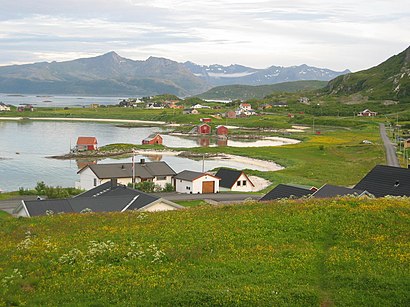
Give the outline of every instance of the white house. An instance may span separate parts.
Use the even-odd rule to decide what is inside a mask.
[[[112,180],[83,193],[72,198],[43,200],[24,201],[14,210],[14,214],[19,217],[27,217],[65,213],[79,213],[91,211],[94,212],[113,212],[140,211],[148,212],[176,210],[184,207],[168,200],[136,190],[128,188],[124,186],[118,185],[115,179]]]
[[[252,108],[251,104],[247,103],[241,103],[239,106],[240,109],[247,110],[252,110]]]
[[[174,183],[176,192],[181,193],[196,194],[215,193],[219,193],[219,184],[220,178],[206,173],[190,171],[185,170],[174,176]]]
[[[176,173],[167,163],[162,161],[156,162],[145,162],[145,159],[141,159],[139,163],[121,163],[99,164],[91,164],[84,167],[77,172],[80,176],[80,181],[75,183],[77,188],[88,190],[100,185],[113,179],[117,180],[118,184],[125,185],[133,182],[133,174],[135,178],[135,184],[144,181],[151,181],[164,188],[167,183],[172,184],[173,182],[172,178]],[[133,173],[133,166],[135,170]]]
[[[211,107],[199,104],[195,104],[195,105],[191,107],[194,109],[198,109],[205,108],[209,109]]]
[[[0,111],[10,111],[10,107],[2,102],[0,102]]]
[[[221,178],[220,183],[220,191],[230,191],[247,192],[251,192],[255,190],[255,186],[248,176],[242,171],[237,170],[233,170],[221,168],[214,176]]]

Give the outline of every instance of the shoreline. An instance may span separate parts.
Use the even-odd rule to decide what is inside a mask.
[[[23,120],[48,121],[75,121],[94,122],[117,123],[136,123],[147,124],[164,125],[168,123],[161,121],[134,120],[129,119],[114,119],[92,118],[70,118],[50,117],[0,117],[0,120],[12,120],[16,121]]]

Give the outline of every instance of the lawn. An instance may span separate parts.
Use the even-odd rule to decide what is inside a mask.
[[[251,203],[226,206],[206,206],[171,212],[149,213],[130,212],[126,213],[58,215],[27,219],[5,219],[1,221],[0,234],[2,241],[0,248],[0,305],[57,306],[106,306],[110,305],[167,306],[407,306],[410,300],[409,263],[410,259],[409,230],[410,201],[406,199],[378,199],[362,200],[345,198],[336,200],[279,201],[266,204]]]

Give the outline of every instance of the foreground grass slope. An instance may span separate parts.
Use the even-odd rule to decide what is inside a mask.
[[[340,199],[335,200],[282,201],[268,204],[252,203],[219,207],[206,206],[175,212],[145,213],[61,215],[27,219],[1,218],[0,275],[1,282],[0,305],[17,305],[44,306],[48,305],[105,306],[112,304],[150,306],[206,305],[281,306],[332,306],[403,306],[408,305],[410,299],[409,262],[410,258],[409,235],[410,200],[372,200]]]

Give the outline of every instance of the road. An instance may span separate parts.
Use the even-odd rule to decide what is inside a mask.
[[[384,124],[379,124],[380,130],[380,134],[383,141],[386,154],[386,162],[388,166],[391,166],[400,167],[400,166],[396,153],[396,149],[387,135],[386,129]]]

